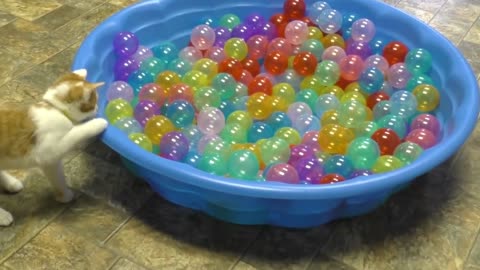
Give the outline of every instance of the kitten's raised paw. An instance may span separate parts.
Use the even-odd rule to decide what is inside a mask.
[[[13,221],[13,217],[10,213],[5,210],[1,208],[0,209],[0,226],[7,226],[11,225]]]
[[[6,183],[4,187],[7,192],[13,193],[17,193],[21,191],[24,187],[22,183],[22,182],[18,181],[20,180],[14,179],[14,181],[9,181],[11,182]]]
[[[66,189],[65,191],[60,194],[56,194],[55,197],[56,201],[63,203],[67,203],[73,200],[75,196],[74,192],[70,189]]]
[[[102,118],[96,118],[91,120],[90,120],[88,124],[91,129],[93,134],[95,135],[99,135],[101,133],[107,128],[108,124],[107,120],[106,120]]]

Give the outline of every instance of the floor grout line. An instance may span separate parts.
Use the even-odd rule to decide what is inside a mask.
[[[261,228],[254,239],[249,243],[237,258],[228,269],[231,270],[233,270],[247,253],[249,250],[253,245],[260,237],[262,234],[266,229],[266,227],[265,226],[261,226]]]

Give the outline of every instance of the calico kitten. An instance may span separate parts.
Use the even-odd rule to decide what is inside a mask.
[[[91,83],[86,80],[87,72],[84,68],[60,77],[45,93],[42,101],[31,106],[24,106],[0,104],[0,187],[9,192],[18,192],[24,187],[20,181],[4,170],[21,169],[39,167],[49,180],[54,189],[56,201],[65,203],[71,201],[75,195],[66,185],[61,159],[78,145],[103,132],[107,126],[107,121],[100,118],[89,120],[95,116],[97,111],[97,94],[96,89],[104,83]],[[9,226],[13,221],[12,215],[0,207],[0,226]]]

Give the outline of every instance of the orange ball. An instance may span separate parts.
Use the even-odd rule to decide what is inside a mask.
[[[296,55],[293,61],[293,69],[299,74],[303,76],[307,76],[312,75],[314,74],[317,66],[317,60],[315,56],[312,53],[308,52],[301,52]]]
[[[256,76],[260,73],[261,69],[259,62],[251,58],[246,58],[241,62],[242,64],[244,69],[250,72],[251,75],[255,77]]]
[[[233,58],[227,58],[223,60],[218,64],[218,73],[228,73],[232,75],[236,80],[240,79],[242,75],[243,67],[241,62]]]
[[[352,130],[339,125],[333,124],[329,124],[322,127],[319,132],[318,141],[322,150],[327,153],[332,154],[345,154],[348,146],[351,141],[355,139],[355,135]]]
[[[278,50],[274,50],[267,53],[264,64],[265,70],[271,74],[276,75],[282,74],[288,67],[288,55]]]
[[[272,91],[273,85],[269,78],[268,78],[264,76],[257,76],[249,83],[248,87],[248,91],[249,95],[251,95],[255,93],[264,93],[268,95],[272,95]]]

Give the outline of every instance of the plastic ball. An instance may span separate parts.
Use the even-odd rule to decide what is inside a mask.
[[[352,32],[351,36],[353,40],[363,42],[370,42],[374,37],[376,32],[376,28],[374,23],[368,19],[364,18],[357,20],[352,24]]]
[[[182,78],[181,77],[181,82],[191,87],[193,91],[195,97],[197,90],[203,87],[207,87],[209,83],[209,81],[208,76],[204,73],[200,71],[196,70],[191,70],[184,74]],[[176,84],[177,83],[172,83],[172,85]]]
[[[355,55],[359,56],[364,60],[371,56],[372,55],[369,43],[365,42],[358,41],[348,40],[346,50],[347,55]]]
[[[257,93],[263,93],[268,95],[272,95],[273,86],[272,82],[268,77],[260,75],[258,75],[252,80],[248,86],[248,93],[251,95]]]
[[[181,129],[181,131],[185,136],[189,142],[189,149],[191,150],[196,149],[198,148],[198,144],[201,139],[203,135],[203,133],[199,130],[198,126],[192,124]]]
[[[268,39],[264,36],[259,35],[255,35],[251,37],[250,37],[247,42],[248,50],[248,57],[255,60],[261,59],[265,56],[267,49],[269,42],[268,44]]]
[[[300,182],[299,177],[297,172],[295,168],[289,164],[285,163],[278,163],[280,164],[275,164],[270,167],[266,172],[265,175],[265,179],[268,181],[280,182],[292,184],[296,184]]]
[[[426,84],[422,84],[414,88],[412,93],[415,97],[417,101],[417,110],[421,112],[429,112],[434,110],[438,107],[440,100],[440,94],[438,90],[432,85]]]
[[[374,54],[370,56],[365,60],[364,65],[365,69],[374,67],[380,70],[383,74],[387,74],[389,67],[389,65],[386,59],[382,56],[377,54]]]
[[[321,148],[324,152],[331,154],[344,154],[346,151],[349,143],[355,138],[355,134],[349,129],[335,124],[329,124],[324,126],[320,129],[319,134],[318,140]]]
[[[156,145],[159,144],[163,136],[168,133],[175,130],[175,127],[171,121],[166,117],[162,115],[156,115],[152,117],[147,121],[147,122],[144,129],[144,132],[152,142],[152,143]]]
[[[140,90],[138,94],[138,100],[140,101],[149,100],[154,102],[159,106],[163,104],[165,102],[166,98],[166,94],[163,88],[160,86],[154,83],[148,83],[143,86]]]
[[[210,48],[209,48],[204,56],[212,60],[217,63],[219,63],[226,58],[226,56],[223,47],[220,47],[214,46]]]
[[[295,101],[299,102],[303,102],[307,104],[312,110],[312,112],[315,107],[318,96],[318,95],[314,90],[310,89],[303,89],[297,93],[295,97]]]
[[[343,20],[343,16],[342,15],[338,10],[329,8],[330,9],[324,9],[315,20],[315,22],[318,26],[324,33],[331,34],[335,33],[341,28]]]
[[[192,62],[179,58],[175,58],[177,59],[173,59],[168,65],[167,69],[180,75],[181,76],[182,76],[192,69],[193,64],[192,63]]]
[[[266,121],[266,123],[270,125],[274,131],[274,132],[281,128],[286,127],[291,127],[292,123],[290,119],[286,113],[282,112],[274,112]]]
[[[139,68],[139,64],[135,59],[126,57],[128,58],[123,58],[119,59],[115,62],[114,71],[115,79],[119,81],[126,81],[132,73],[138,70]]]
[[[295,87],[298,87],[300,84],[301,80],[301,76],[300,76],[292,69],[288,69],[283,73],[281,74],[276,77],[278,83],[287,83]]]
[[[267,54],[270,52],[275,51],[279,51],[286,55],[287,57],[293,54],[293,46],[284,38],[279,37],[274,39],[269,43],[269,44],[267,48]]]
[[[274,136],[274,131],[272,127],[268,124],[263,122],[254,122],[249,129],[247,134],[247,138],[248,142],[254,143],[261,139],[266,139]]]
[[[244,40],[240,38],[229,38],[231,39],[227,40],[224,46],[224,51],[227,57],[230,57],[240,61],[244,59],[247,56],[248,52],[248,47]]]
[[[120,32],[115,35],[113,42],[114,50],[114,51],[117,56],[121,58],[125,58],[129,56],[132,56],[137,50],[139,46],[139,42],[138,39],[134,33],[130,32]]]
[[[265,36],[269,40],[270,40],[274,39],[277,35],[277,31],[276,27],[273,23],[269,22],[266,22],[262,24],[256,29],[256,34]]]
[[[406,123],[404,118],[396,115],[386,115],[379,119],[377,122],[379,128],[389,128],[395,131],[397,135],[401,138],[405,138],[407,131],[407,123]]]
[[[343,48],[341,49],[345,49],[345,41],[342,36],[341,36],[338,34],[329,34],[325,36],[321,40],[325,48],[327,48],[331,46],[337,46]]]
[[[225,175],[227,172],[227,163],[228,161],[224,159],[221,155],[216,153],[212,153],[212,154],[203,155],[201,156],[199,161],[198,162],[198,169],[202,170],[209,173],[221,176]]]
[[[166,90],[168,91],[168,89],[174,85],[179,83],[181,82],[181,78],[180,77],[177,73],[170,71],[166,70],[168,71],[164,71],[159,74],[158,75],[155,82],[161,87]]]
[[[308,115],[312,115],[312,111],[309,105],[303,102],[293,102],[288,108],[287,114],[292,122],[292,123],[296,121],[299,117],[305,114]]]
[[[308,35],[308,39],[314,39],[320,41],[323,37],[323,33],[318,27],[314,26],[309,26],[308,29],[309,30]],[[323,48],[323,45],[322,46]]]
[[[391,112],[392,105],[391,101],[387,100],[384,100],[377,102],[375,106],[373,107],[373,111],[374,119],[377,120],[381,118],[386,115],[390,114]]]
[[[241,23],[241,22],[240,18],[236,15],[231,13],[230,13],[223,15],[220,19],[219,24],[220,26],[228,28],[230,31],[236,26]]]
[[[214,61],[210,59],[206,58],[202,58],[196,62],[195,63],[192,68],[194,70],[199,71],[207,75],[208,80],[212,80],[217,74],[218,68],[218,64]]]
[[[319,96],[316,102],[314,110],[316,115],[320,118],[324,113],[325,112],[329,110],[336,109],[339,107],[340,103],[336,96],[332,94],[325,94]]]
[[[293,62],[293,69],[299,74],[303,76],[307,76],[312,75],[314,74],[317,67],[317,59],[314,54],[313,54],[309,52],[301,52],[297,54],[296,55]]]
[[[227,168],[228,168],[229,176],[235,178],[247,180],[251,180],[255,179],[259,171],[259,162],[256,156],[252,151],[248,150],[239,150],[233,152],[229,158]]]
[[[294,121],[292,125],[300,134],[302,137],[306,132],[311,131],[316,131],[320,130],[320,122],[319,118],[313,115],[305,114],[299,117]]]
[[[323,165],[323,169],[325,174],[337,174],[341,175],[346,178],[350,176],[354,169],[354,167],[352,161],[347,157],[343,155],[333,155],[327,159],[324,163]]]
[[[242,23],[240,23],[232,29],[231,36],[232,37],[240,38],[246,41],[252,36],[255,34],[255,30],[254,27],[248,24]]]
[[[406,55],[408,54],[409,50],[407,46],[401,42],[397,41],[393,41],[385,45],[382,54],[388,62],[390,66],[391,66],[397,63],[403,63],[405,60]]]
[[[331,86],[338,82],[341,72],[340,67],[336,62],[328,60],[324,60],[317,66],[315,71],[315,75],[320,78],[320,84],[326,86]]]
[[[381,91],[379,91],[377,92],[372,94],[368,96],[367,100],[367,106],[371,109],[373,109],[379,101],[387,101],[391,98],[387,94]]]
[[[409,132],[405,139],[405,141],[407,141],[412,142],[417,144],[425,150],[426,149],[433,147],[437,142],[437,137],[429,130],[421,128],[417,129],[414,129]]]
[[[123,118],[116,121],[113,125],[128,135],[132,133],[141,133],[143,129],[139,122],[135,119],[131,117],[126,117],[128,118]]]
[[[136,106],[134,110],[134,116],[137,121],[143,126],[145,126],[148,120],[155,115],[159,114],[159,110],[160,110],[159,106],[154,102],[149,100],[144,100],[139,102]]]
[[[391,114],[401,116],[407,119],[414,115],[417,111],[417,100],[415,96],[411,93],[407,91],[401,90],[395,92],[390,99],[391,106],[390,110]]]
[[[291,103],[295,101],[295,89],[290,84],[286,83],[279,83],[272,87],[272,95],[274,96],[278,96],[283,98],[289,103]]]
[[[219,26],[221,27],[214,28],[215,36],[215,40],[213,46],[223,47],[226,41],[232,37],[231,31],[228,28]]]
[[[129,118],[133,117],[133,109],[129,102],[123,99],[118,98],[120,99],[115,99],[110,101],[107,105],[105,109],[105,115],[107,119],[110,123],[115,124],[115,122],[123,118]]]
[[[115,81],[108,87],[107,92],[107,100],[109,101],[120,98],[130,102],[133,98],[134,95],[132,87],[127,83],[123,81]]]
[[[189,62],[193,64],[194,63],[199,60],[203,57],[202,52],[198,49],[192,46],[187,46],[180,51],[178,55],[179,58]]]
[[[338,46],[331,46],[327,48],[326,48],[322,54],[322,58],[321,59],[325,61],[325,60],[329,60],[338,63],[336,64],[340,64],[340,61],[344,58],[346,57],[346,53],[344,49]]]
[[[244,111],[235,111],[229,115],[226,121],[227,125],[228,124],[236,123],[240,125],[243,129],[247,130],[248,129],[252,126],[253,122],[251,115]]]
[[[284,13],[287,19],[293,20],[298,19],[299,19],[305,16],[306,10],[306,5],[304,1],[305,0],[287,0],[284,2],[283,9]]]
[[[140,45],[137,50],[131,57],[136,60],[139,64],[142,64],[144,60],[148,59],[149,58],[154,57],[154,55],[151,49],[147,47]]]
[[[183,133],[177,131],[173,131],[166,134],[162,137],[160,144],[159,151],[159,155],[164,158],[176,161],[182,161],[186,156],[189,150],[189,143],[187,139]]]
[[[361,103],[355,100],[351,100],[341,104],[338,109],[339,117],[339,123],[343,126],[349,128],[353,128],[359,123],[367,120],[367,114],[366,107]]]
[[[405,88],[406,84],[407,84],[411,77],[411,74],[406,67],[407,66],[403,63],[396,63],[390,67],[387,73],[387,76],[389,84],[393,87],[399,89]]]
[[[146,84],[151,83],[154,81],[154,77],[149,73],[145,72],[141,70],[136,70],[138,71],[134,71],[128,78],[128,81],[129,85],[133,88],[135,94],[138,94],[142,87]]]
[[[203,148],[202,154],[218,153],[223,157],[221,158],[227,159],[230,157],[232,149],[230,143],[217,136],[212,136],[211,139],[207,140],[206,143]]]
[[[177,100],[184,100],[190,102],[188,103],[193,103],[193,92],[192,88],[188,85],[183,83],[179,83],[170,87],[168,94],[167,100],[169,103],[174,101]]]
[[[152,48],[155,57],[165,61],[169,62],[177,58],[179,53],[179,51],[176,46],[176,45],[171,42],[164,42]]]
[[[165,70],[165,62],[155,57],[151,57],[146,59],[141,63],[140,68],[140,69],[146,72],[151,74],[154,78],[155,77],[161,72],[164,70]]]
[[[245,70],[246,70],[253,76],[257,76],[259,73],[260,75],[261,67],[258,61],[248,57],[241,62],[244,69]]]
[[[413,119],[410,125],[410,129],[412,130],[417,129],[424,129],[428,130],[433,133],[434,136],[437,137],[440,135],[440,123],[438,119],[438,118],[431,114],[425,114],[425,113],[417,116]]]
[[[218,73],[228,73],[232,75],[235,79],[237,79],[241,76],[243,68],[241,62],[233,58],[227,57],[218,64]]]
[[[197,117],[197,123],[199,128],[204,134],[209,135],[213,135],[218,134],[222,130],[225,125],[225,119],[223,114],[218,108],[208,107],[204,107],[199,113]]]
[[[225,125],[220,134],[220,137],[226,141],[232,144],[239,143],[246,143],[247,141],[247,130],[243,128],[239,125],[241,124],[234,123],[230,123]]]
[[[248,25],[252,26],[255,29],[259,28],[260,26],[266,22],[266,18],[260,14],[255,12],[253,12],[246,17],[243,22]]]
[[[184,163],[189,165],[195,168],[197,168],[199,163],[199,161],[201,157],[196,151],[190,149],[190,150],[185,157],[183,161]]]
[[[322,184],[332,184],[345,181],[346,178],[344,176],[337,174],[325,174],[321,179],[319,183]]]
[[[305,158],[312,158],[312,157],[316,159],[315,153],[313,148],[309,145],[305,144],[299,144],[297,145],[291,146],[291,152],[290,157],[288,161],[288,163],[296,167],[296,164],[300,159]]]
[[[425,49],[421,48],[417,48],[412,50],[408,52],[405,58],[405,63],[409,71],[413,74],[422,74],[426,73],[430,71],[432,66],[432,57],[430,53],[430,52]]]
[[[363,71],[364,65],[363,61],[360,56],[354,55],[348,55],[341,60],[339,65],[341,73],[341,77],[346,80],[351,81],[359,80],[358,79]]]
[[[418,144],[411,142],[406,141],[402,143],[398,145],[394,152],[394,156],[398,158],[400,160],[405,164],[407,165],[413,162],[422,154],[423,150]]]
[[[320,182],[320,180],[324,174],[323,168],[321,163],[320,163],[316,157],[311,157],[307,156],[300,159],[293,165],[297,171],[300,180],[305,181],[311,184],[316,184]]]
[[[428,84],[433,85],[434,83],[430,76],[423,74],[414,74],[409,80],[405,88],[406,90],[411,92],[418,86],[422,84]]]
[[[325,126],[329,124],[340,124],[339,115],[339,113],[337,109],[332,109],[325,111],[321,117],[321,126]]]
[[[281,51],[277,50],[270,50],[265,57],[264,66],[266,71],[274,75],[278,75],[284,72],[288,67],[288,55]]]
[[[139,132],[137,133],[132,133],[128,135],[128,138],[134,143],[143,149],[149,152],[152,152],[153,148],[152,142],[150,140],[145,134]]]
[[[220,94],[217,90],[212,87],[208,86],[203,86],[205,87],[201,87],[194,92],[194,102],[195,108],[199,111],[206,107],[213,107],[217,108],[220,106],[221,102],[221,98]]]
[[[280,138],[284,139],[290,145],[295,145],[300,143],[301,141],[301,136],[297,130],[291,127],[282,127],[275,132],[274,136]]]
[[[372,139],[368,137],[358,137],[352,141],[349,145],[347,150],[346,155],[352,162],[355,169],[366,170],[371,168],[377,159],[380,155],[380,151],[377,143]]]
[[[285,32],[285,39],[290,43],[294,45],[299,45],[306,41],[308,38],[308,26],[305,22],[298,20],[293,20],[286,25]]]
[[[375,173],[384,173],[398,169],[404,166],[405,165],[401,160],[394,156],[390,155],[384,155],[380,157],[376,160],[376,161],[371,170]]]
[[[185,100],[179,99],[170,103],[165,113],[165,116],[168,117],[177,128],[184,128],[190,126],[194,120],[195,114],[195,110],[191,103]]]
[[[372,134],[371,138],[375,141],[376,141],[379,147],[381,155],[392,155],[395,149],[401,142],[401,140],[394,130],[387,128],[380,128]]]
[[[360,76],[359,81],[360,86],[365,93],[371,94],[376,92],[382,88],[384,80],[384,74],[378,68],[374,67],[370,67],[365,69]]]
[[[378,130],[378,126],[376,122],[372,121],[364,121],[362,122],[357,124],[354,130],[356,136],[359,137],[370,137],[372,136],[374,132]]]

